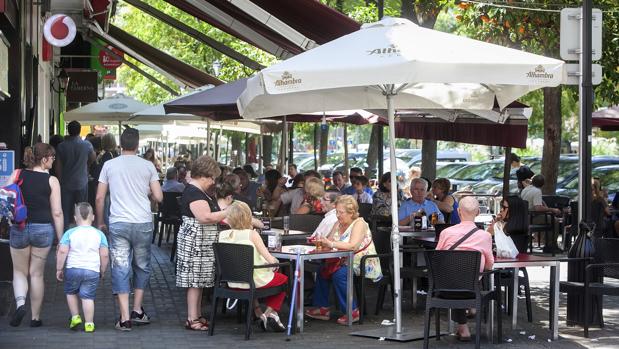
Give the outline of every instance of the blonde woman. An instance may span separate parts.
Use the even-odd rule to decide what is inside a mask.
[[[335,205],[337,221],[328,236],[321,238],[322,245],[332,249],[353,250],[355,254],[352,265],[355,275],[360,275],[360,262],[362,257],[369,254],[377,254],[373,243],[371,231],[364,219],[359,217],[357,201],[350,195],[344,195],[337,198]],[[340,310],[345,313],[347,308],[347,278],[349,265],[342,264],[337,270],[331,270],[329,274],[321,271],[317,276],[313,302],[314,308],[309,309],[305,312],[306,316],[321,320],[330,320],[329,296],[331,283],[335,290],[337,303]],[[381,268],[377,258],[372,258],[367,260],[365,268],[365,277],[377,281],[382,278]],[[359,322],[359,310],[353,300],[353,322]],[[345,315],[336,320],[338,324],[346,325],[349,318]]]
[[[254,265],[261,265],[278,263],[277,259],[271,255],[265,246],[260,236],[256,231],[252,229],[252,216],[250,208],[246,203],[239,201],[235,201],[228,208],[228,212],[227,221],[231,229],[220,232],[219,242],[240,244],[252,246],[254,250]],[[254,304],[254,311],[257,318],[261,320],[260,324],[263,330],[269,328],[275,332],[283,332],[285,328],[280,319],[278,313],[285,297],[285,291],[262,299],[267,308],[263,311],[257,299]],[[288,280],[287,276],[267,268],[258,268],[254,270],[253,278],[256,288],[266,288],[278,286],[285,284]],[[245,284],[228,283],[230,287],[247,289],[249,285]]]
[[[325,193],[323,182],[319,178],[311,177],[305,180],[304,186],[305,194],[303,202],[299,208],[295,213],[298,214],[322,214],[323,212],[321,200],[324,197]]]

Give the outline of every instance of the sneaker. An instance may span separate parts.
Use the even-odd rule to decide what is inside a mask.
[[[352,322],[354,323],[359,321],[360,314],[358,309],[354,309],[352,312]],[[348,325],[348,319],[347,315],[344,315],[339,318],[338,317],[337,323],[343,325]]]
[[[122,331],[131,331],[132,325],[131,320],[124,321],[123,323],[119,317],[119,319],[115,325],[115,329]]]
[[[95,331],[95,324],[90,322],[91,323],[85,323],[84,330],[87,333],[91,333]]]
[[[13,315],[9,324],[13,327],[16,327],[20,325],[22,320],[26,313],[26,310],[25,305],[22,305],[18,307]]]
[[[330,318],[330,312],[329,308],[324,307],[320,307],[318,308],[312,308],[305,311],[305,316],[315,319],[322,320],[329,320]]]
[[[135,311],[131,312],[130,320],[135,323],[137,324],[135,325],[149,324],[150,320],[148,316],[145,312],[143,308],[140,309],[142,310],[141,314]]]
[[[77,330],[77,328],[82,322],[81,316],[78,314],[79,315],[72,316],[70,320],[69,328],[72,330]]]

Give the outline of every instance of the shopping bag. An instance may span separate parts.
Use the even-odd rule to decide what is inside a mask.
[[[519,252],[511,238],[505,234],[501,226],[497,224],[494,228],[494,234],[496,247],[496,251],[497,257],[506,258],[515,258],[519,253]]]

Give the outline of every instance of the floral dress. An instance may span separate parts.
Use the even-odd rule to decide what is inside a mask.
[[[371,230],[363,218],[359,217],[351,223],[349,227],[340,236],[339,231],[339,223],[336,223],[334,227],[335,231],[334,240],[339,241],[348,242],[351,236],[353,227],[357,222],[362,225],[365,232],[365,235],[353,259],[353,271],[356,276],[360,275],[360,267],[361,257],[372,254],[376,254],[376,250],[372,238]],[[379,281],[383,277],[379,259],[377,258],[370,258],[366,260],[365,269],[365,277],[374,281],[375,282]]]

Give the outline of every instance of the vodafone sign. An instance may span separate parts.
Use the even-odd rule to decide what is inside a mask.
[[[47,19],[43,27],[45,39],[53,46],[62,47],[66,46],[72,42],[76,35],[76,26],[71,17],[63,14],[56,14]]]
[[[122,59],[115,56],[109,53],[105,50],[101,49],[99,53],[99,61],[104,68],[109,69],[114,69],[119,67],[122,63]],[[124,57],[124,53],[120,50],[112,46],[108,45],[106,47],[120,57]]]

